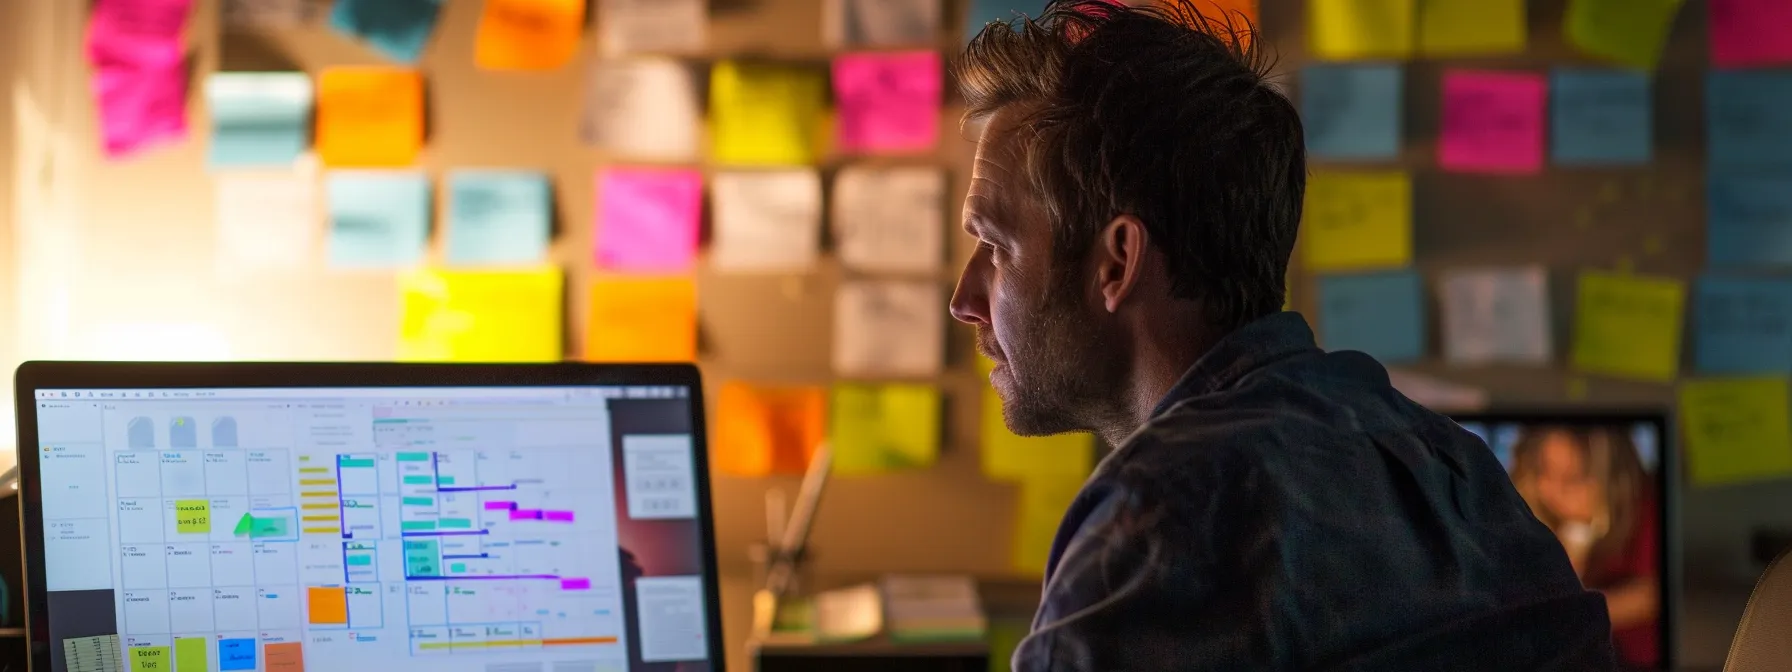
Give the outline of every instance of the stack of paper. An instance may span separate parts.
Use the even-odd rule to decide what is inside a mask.
[[[886,622],[890,637],[897,641],[975,640],[982,638],[989,623],[982,610],[976,586],[969,576],[912,576],[892,575],[883,577],[880,583],[885,602]]]

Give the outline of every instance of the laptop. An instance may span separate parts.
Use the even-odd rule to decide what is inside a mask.
[[[1612,412],[1579,414],[1517,412],[1489,414],[1455,414],[1452,419],[1483,439],[1503,465],[1537,518],[1556,532],[1585,586],[1605,593],[1612,608],[1614,649],[1625,670],[1674,670],[1678,530],[1676,517],[1678,460],[1671,443],[1665,412]]]
[[[515,365],[80,363],[32,362],[16,372],[30,670],[169,672],[611,672],[724,670],[723,650],[699,373],[690,365]]]

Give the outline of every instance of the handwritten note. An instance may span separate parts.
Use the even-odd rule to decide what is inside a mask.
[[[825,100],[825,80],[819,73],[796,66],[768,64],[746,64],[722,60],[712,70],[710,92],[712,138],[714,159],[720,163],[744,166],[805,165],[816,163],[821,155],[817,143]]]
[[[1345,161],[1396,158],[1401,147],[1403,72],[1401,66],[1388,64],[1370,65],[1318,64],[1302,68],[1300,106],[1306,133],[1307,149],[1314,158]]]
[[[1692,330],[1696,368],[1700,373],[1720,375],[1756,374],[1792,374],[1792,279],[1708,275],[1696,281]]]
[[[187,94],[187,63],[183,47],[178,42],[160,46],[147,44],[132,47],[125,57],[110,57],[95,64],[92,76],[92,88],[98,109],[102,147],[107,159],[122,159],[137,155],[147,150],[183,140],[187,134],[186,98]]]
[[[133,646],[128,648],[128,656],[130,660],[131,672],[171,672],[174,668],[170,646]]]
[[[298,269],[305,266],[315,252],[316,234],[318,223],[317,191],[314,180],[308,175],[266,174],[233,171],[216,177],[216,218],[218,226],[218,260],[221,270],[227,273]]]
[[[941,0],[828,0],[824,6],[824,40],[832,47],[849,47],[927,46],[936,43],[942,22]]]
[[[1781,64],[1792,64],[1792,27],[1792,4],[1779,0],[1709,0],[1707,4],[1711,64],[1717,68],[1734,68]]]
[[[937,389],[927,385],[911,384],[870,385],[856,384],[839,384],[834,387],[830,411],[832,463],[833,472],[840,475],[863,475],[932,466],[936,459],[940,445],[942,400]]]
[[[759,385],[740,381],[723,382],[717,398],[712,462],[721,473],[745,477],[761,477],[774,474],[802,474],[814,452],[826,438],[828,414],[828,389],[816,386]]]
[[[922,377],[936,375],[942,369],[945,344],[945,299],[932,281],[859,280],[842,283],[836,296],[833,363],[835,371],[848,376],[875,377]]]
[[[696,170],[612,168],[604,171],[597,178],[599,226],[595,256],[597,263],[604,268],[628,271],[683,271],[694,262],[699,244],[702,200],[702,174]]]
[[[1413,53],[1415,40],[1416,0],[1312,0],[1307,6],[1309,49],[1320,60],[1396,59],[1408,57]]]
[[[938,51],[841,55],[833,62],[833,88],[839,111],[838,147],[846,152],[911,152],[930,151],[938,145],[943,83],[942,64]]]
[[[1770,477],[1792,475],[1792,425],[1787,418],[1792,400],[1785,377],[1698,379],[1682,384],[1679,394],[1681,423],[1684,428],[1690,476],[1697,485],[1718,485]]]
[[[708,11],[707,0],[601,0],[599,25],[602,46],[607,54],[648,53],[693,54],[704,51],[707,41]]]
[[[947,179],[944,171],[936,168],[912,167],[883,168],[854,166],[842,169],[836,177],[833,192],[831,220],[842,264],[851,269],[868,272],[905,273],[932,273],[941,266],[945,253],[945,198]]]
[[[821,188],[819,176],[812,169],[756,172],[724,172],[713,176],[712,202],[715,212],[710,261],[714,269],[731,272],[759,272],[800,271],[811,267],[818,261],[821,212]]]
[[[1301,234],[1303,241],[1303,262],[1310,271],[1322,271],[1398,267],[1408,265],[1412,258],[1411,208],[1412,193],[1410,176],[1402,171],[1356,172],[1320,171],[1312,175],[1307,184]]]
[[[316,142],[319,157],[325,165],[340,167],[390,167],[407,166],[415,162],[424,140],[424,96],[422,75],[414,70],[379,67],[337,67],[326,69],[319,75]]]
[[[1479,56],[1523,53],[1527,39],[1525,0],[1418,0],[1418,51],[1431,56]]]
[[[672,163],[696,162],[699,151],[699,131],[702,121],[696,86],[689,65],[670,59],[644,57],[625,59],[595,59],[580,132],[585,142],[620,158]]]
[[[557,267],[509,271],[451,271],[417,268],[400,275],[402,313],[399,359],[405,361],[474,362],[551,362],[563,359],[563,274]]]
[[[1714,70],[1706,74],[1707,158],[1713,168],[1774,169],[1792,169],[1792,115],[1786,112],[1792,109],[1792,70],[1765,70],[1731,71]]]
[[[1556,68],[1551,75],[1551,159],[1559,165],[1636,165],[1651,161],[1653,138],[1651,80],[1646,73],[1614,69]]]
[[[332,29],[365,41],[377,51],[395,61],[406,64],[416,64],[435,29],[443,0],[336,0],[329,18],[329,24]]]
[[[1581,273],[1578,285],[1571,365],[1580,372],[1654,381],[1671,381],[1678,372],[1685,291],[1684,282],[1671,278],[1586,271]]]
[[[1713,171],[1708,178],[1707,195],[1707,248],[1708,264],[1713,267],[1744,267],[1771,268],[1792,264],[1792,175],[1743,174],[1739,171],[1723,172]]]
[[[1546,83],[1542,76],[1526,73],[1458,70],[1446,72],[1443,77],[1443,105],[1439,144],[1439,162],[1445,169],[1466,172],[1525,174],[1539,172],[1544,161]]]
[[[308,147],[310,140],[309,125],[313,94],[311,78],[303,73],[232,73],[214,73],[206,80],[205,93],[213,130],[208,162],[212,167],[291,166]]]
[[[330,232],[328,250],[331,266],[339,268],[383,268],[407,265],[422,260],[427,242],[431,213],[431,191],[427,178],[420,173],[398,172],[351,172],[335,172],[328,176],[326,186]]]
[[[535,264],[546,256],[553,218],[551,189],[547,176],[537,172],[505,170],[457,170],[449,174],[449,216],[445,261],[454,265],[502,265]]]
[[[1364,352],[1385,363],[1398,363],[1422,358],[1425,353],[1425,318],[1423,281],[1415,271],[1392,271],[1368,274],[1323,276],[1319,280],[1319,327],[1324,347],[1331,351],[1352,350]]]
[[[1460,270],[1447,274],[1442,281],[1443,332],[1446,358],[1452,363],[1473,365],[1499,362],[1546,364],[1552,355],[1546,271],[1539,267]]]
[[[697,289],[693,280],[677,277],[606,277],[590,284],[587,321],[584,339],[583,360],[596,362],[687,362],[696,360]]]
[[[483,12],[475,34],[474,62],[480,69],[496,71],[545,71],[558,69],[570,61],[578,52],[585,23],[586,0],[485,0]]]
[[[1646,70],[1653,70],[1660,59],[1683,0],[1570,0],[1564,21],[1564,32],[1569,43],[1584,53],[1626,66]]]
[[[1017,498],[1013,567],[1017,571],[1030,576],[1042,576],[1049,561],[1049,554],[1064,516],[1080,492],[1084,482],[1081,478],[1055,477],[1033,479],[1022,482]]]

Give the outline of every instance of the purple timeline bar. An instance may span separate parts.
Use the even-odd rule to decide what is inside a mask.
[[[512,509],[509,513],[509,520],[515,521],[520,520],[539,520],[542,516],[542,511],[531,509]]]
[[[509,510],[513,510],[517,509],[517,503],[506,501],[486,501],[483,509],[492,511]]]
[[[574,511],[542,511],[542,516],[543,520],[553,522],[574,522]]]
[[[571,591],[578,591],[589,590],[591,585],[589,578],[565,578],[560,580],[560,586],[562,590]]]

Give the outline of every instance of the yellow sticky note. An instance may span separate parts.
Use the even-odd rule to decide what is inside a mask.
[[[171,646],[139,646],[129,648],[130,667],[132,672],[175,672],[171,654]]]
[[[717,397],[715,430],[712,435],[710,452],[712,464],[722,473],[735,476],[756,477],[774,474],[802,474],[815,450],[827,438],[827,389],[815,386],[764,386],[735,381],[723,383]]]
[[[1792,475],[1792,427],[1788,415],[1792,408],[1792,396],[1787,379],[1778,377],[1704,379],[1685,382],[1679,390],[1681,424],[1684,430],[1691,478],[1695,484],[1711,485],[1766,477]]]
[[[1420,0],[1418,7],[1418,40],[1420,53],[1436,56],[1488,55],[1523,53],[1527,40],[1525,0]]]
[[[1326,60],[1341,60],[1409,57],[1414,49],[1415,0],[1311,0],[1308,4],[1310,50],[1316,58]]]
[[[591,285],[582,359],[595,362],[687,362],[696,360],[697,344],[696,340],[697,290],[693,280],[677,277],[613,277],[597,280]]]
[[[1588,271],[1579,277],[1572,354],[1573,367],[1579,371],[1664,382],[1674,379],[1678,369],[1685,289],[1683,281],[1671,278]]]
[[[831,428],[832,470],[841,474],[870,474],[902,469],[932,466],[937,456],[940,442],[941,397],[938,390],[930,386],[914,384],[890,384],[886,385],[840,384],[834,388],[831,407]]]
[[[1564,34],[1571,45],[1588,54],[1634,68],[1653,69],[1658,62],[1671,33],[1683,0],[1571,0],[1564,16]]]
[[[1013,557],[1013,565],[1017,571],[1032,576],[1042,576],[1046,568],[1051,547],[1064,516],[1083,486],[1084,479],[1059,476],[1037,478],[1022,482],[1019,489]]]
[[[1313,174],[1307,184],[1301,231],[1303,241],[1303,267],[1311,271],[1355,270],[1404,267],[1412,261],[1411,180],[1407,173],[1396,171],[1359,172],[1326,171]]]
[[[209,500],[203,499],[181,499],[175,501],[178,534],[205,534],[211,532],[211,513]]]
[[[578,52],[584,27],[586,0],[486,0],[475,38],[474,58],[476,66],[482,69],[502,71],[536,71],[557,69],[571,60]]]
[[[399,167],[414,164],[424,142],[424,91],[422,74],[414,70],[387,67],[355,66],[326,68],[319,76],[315,114],[317,155],[324,165],[334,167]]]
[[[1001,399],[994,389],[985,385],[983,393],[980,426],[981,466],[984,477],[997,480],[1027,480],[1044,477],[1086,478],[1093,468],[1095,449],[1093,434],[1073,433],[1044,437],[1020,437],[1009,430],[1002,414]],[[986,358],[979,357],[980,369],[986,379],[994,363]]]
[[[823,123],[827,81],[821,72],[797,66],[768,64],[747,64],[724,60],[714,66],[711,78],[711,116],[714,159],[721,164],[747,166],[807,165],[819,162],[818,132]]]
[[[398,358],[403,361],[508,362],[551,362],[563,359],[563,275],[558,268],[520,271],[448,271],[424,269],[409,270],[400,277],[402,300],[401,336]]]

